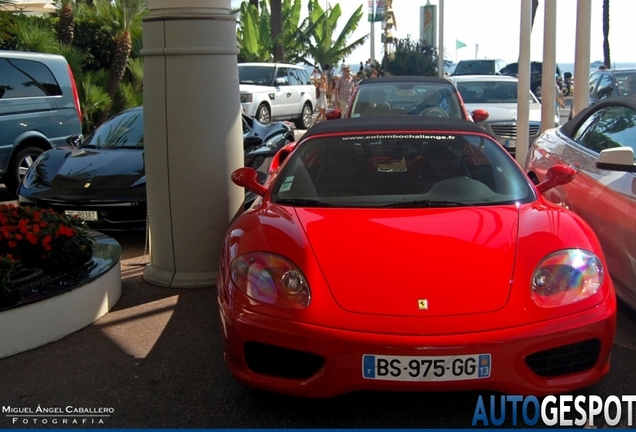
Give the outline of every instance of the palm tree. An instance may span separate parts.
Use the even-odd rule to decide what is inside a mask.
[[[538,8],[539,2],[539,0],[532,0],[532,8],[531,23],[531,27],[532,29],[535,20],[536,14]]]
[[[609,0],[603,0],[603,41],[604,63],[606,67],[611,67],[610,51],[609,40],[609,30],[610,26],[609,21]]]
[[[56,37],[55,33],[47,23],[41,20],[32,20],[17,20],[13,28],[16,36],[16,49],[23,51],[38,52],[58,54],[61,46]]]
[[[60,0],[58,8],[59,12],[59,20],[57,26],[57,33],[59,41],[63,44],[68,45],[72,45],[74,34],[74,13],[73,8],[74,4],[74,0]]]
[[[240,8],[240,18],[239,25],[237,29],[237,42],[239,49],[239,61],[271,61],[271,54],[273,50],[270,27],[271,22],[268,8],[261,8],[260,13],[258,9],[251,4],[246,2],[242,2]]]
[[[272,40],[276,41],[274,45],[274,51],[273,53],[275,62],[281,62],[285,60],[284,41],[280,36],[283,32],[282,19],[282,7],[281,0],[271,0],[270,4],[271,10],[271,36]]]
[[[260,10],[255,7],[250,3],[246,2],[240,4],[239,25],[237,29],[237,43],[240,51],[239,56],[239,61],[272,61],[276,43],[280,39],[284,40],[281,44],[284,48],[284,57],[287,61],[294,62],[303,57],[302,53],[306,48],[307,35],[304,33],[307,26],[307,18],[301,25],[300,20],[302,5],[302,0],[283,0],[281,14],[286,26],[276,39],[271,38],[271,17],[266,1],[262,0]]]
[[[355,31],[363,16],[362,5],[358,7],[348,20],[340,34],[334,39],[336,29],[338,20],[342,14],[340,6],[338,3],[333,7],[323,10],[319,3],[319,0],[310,0],[308,5],[310,25],[307,31],[310,35],[311,41],[307,45],[306,50],[307,56],[302,60],[309,64],[318,63],[322,65],[327,64],[336,64],[342,59],[346,58],[358,47],[364,43],[368,35],[366,35],[350,43],[348,41],[349,36]]]
[[[142,18],[147,10],[147,0],[95,0],[93,7],[83,5],[82,9],[84,13],[103,27],[112,37],[114,44],[112,59],[109,70],[109,76],[106,91],[111,100],[115,100],[122,79],[126,70],[127,63],[132,49],[132,32],[139,30],[142,24]],[[98,125],[107,119],[109,111],[105,110],[99,114]]]

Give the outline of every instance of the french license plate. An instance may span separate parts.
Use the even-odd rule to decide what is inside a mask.
[[[483,354],[448,356],[419,357],[405,356],[385,356],[364,354],[362,361],[362,368],[363,378],[370,379],[396,381],[455,381],[488,378],[491,372],[491,354]]]
[[[66,209],[65,214],[71,216],[76,216],[85,221],[97,221],[98,219],[97,211],[85,211],[71,210],[67,210]]]
[[[515,148],[516,146],[516,140],[505,140],[505,147],[508,148]]]

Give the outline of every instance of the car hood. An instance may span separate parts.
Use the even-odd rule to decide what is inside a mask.
[[[46,152],[38,166],[38,174],[50,187],[65,190],[73,189],[108,190],[124,189],[145,184],[145,174],[144,153],[142,149],[102,149],[80,148],[69,150],[62,149]]]
[[[239,89],[241,93],[255,93],[271,91],[275,87],[259,85],[245,84],[239,84]]]
[[[517,104],[489,104],[466,104],[466,109],[471,113],[476,109],[485,109],[489,114],[487,122],[517,121]],[[534,122],[541,122],[541,104],[531,104],[529,112],[529,121]]]
[[[422,316],[421,304],[427,306],[427,316],[465,315],[496,311],[504,307],[509,296],[514,264],[518,231],[518,209],[514,206],[492,208],[392,210],[373,210],[297,209],[297,214],[328,286],[336,302],[345,310],[358,313],[398,316]]]

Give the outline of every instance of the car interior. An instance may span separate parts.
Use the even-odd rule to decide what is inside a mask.
[[[403,83],[399,85],[394,84],[361,86],[352,104],[351,117],[360,117],[390,115],[421,115],[458,118],[463,118],[458,96],[451,89],[438,86],[423,86],[410,83]]]
[[[370,139],[359,137],[352,141],[341,138],[318,139],[300,148],[286,166],[274,188],[273,201],[282,203],[291,200],[315,200],[334,205],[374,207],[418,200],[426,200],[449,203],[456,205],[495,204],[527,199],[533,195],[524,176],[514,165],[501,147],[490,139],[479,136],[448,136],[441,139]]]

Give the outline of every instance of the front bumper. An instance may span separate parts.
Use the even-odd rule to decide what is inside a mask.
[[[19,205],[34,205],[43,208],[49,208],[61,213],[68,211],[73,211],[96,212],[97,216],[97,221],[87,220],[86,222],[90,227],[97,230],[112,231],[135,230],[141,230],[146,228],[147,220],[147,206],[146,201],[136,201],[75,203],[70,201],[62,203],[43,200],[31,200],[19,195]]]
[[[319,327],[256,313],[232,302],[231,311],[226,303],[220,302],[220,313],[223,326],[226,363],[232,374],[241,382],[251,387],[303,397],[329,397],[360,390],[403,391],[458,391],[481,390],[496,391],[509,394],[542,395],[568,392],[594,384],[608,372],[610,353],[615,331],[615,298],[613,294],[595,307],[576,314],[536,324],[494,331],[469,334],[453,334],[442,336],[403,336],[345,331],[333,328]],[[487,378],[457,381],[431,382],[408,382],[365,379],[362,373],[362,359],[365,354],[389,356],[441,356],[474,354],[487,353],[491,354],[491,375]],[[562,355],[565,362],[583,361],[580,367],[546,370],[553,355]]]

